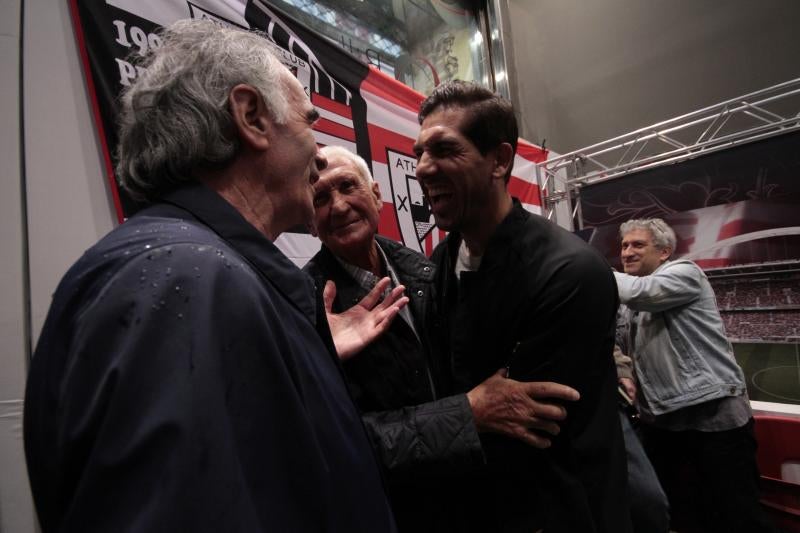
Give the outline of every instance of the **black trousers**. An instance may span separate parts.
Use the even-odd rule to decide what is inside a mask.
[[[642,430],[644,445],[670,503],[673,529],[682,533],[686,532],[755,533],[775,531],[767,519],[759,502],[759,475],[756,460],[756,446],[752,417],[746,425],[735,429],[717,432],[685,431],[668,431],[643,424]]]

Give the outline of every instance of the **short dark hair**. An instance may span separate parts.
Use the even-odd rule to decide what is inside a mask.
[[[517,149],[518,127],[512,103],[477,83],[456,80],[441,84],[422,102],[418,116],[418,120],[421,125],[425,118],[439,108],[457,107],[468,109],[469,113],[466,122],[462,126],[462,132],[478,149],[484,155],[490,150],[505,142],[511,145],[515,154]]]

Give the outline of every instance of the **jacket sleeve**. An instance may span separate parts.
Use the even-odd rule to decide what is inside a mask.
[[[700,296],[701,289],[700,278],[702,274],[697,266],[690,262],[683,261],[678,263],[668,264],[649,276],[632,276],[624,273],[614,272],[621,302],[636,311],[659,312],[692,302]]]
[[[394,480],[423,475],[434,475],[454,470],[462,472],[472,466],[483,465],[484,458],[478,434],[466,395],[460,394],[423,404],[386,411],[365,413],[362,418],[370,438],[382,464]]]

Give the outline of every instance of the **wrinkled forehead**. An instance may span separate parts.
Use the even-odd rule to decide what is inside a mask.
[[[337,157],[326,156],[328,163],[325,169],[320,172],[318,181],[313,186],[315,192],[317,193],[330,191],[346,180],[354,180],[357,182],[364,182],[364,181],[355,165],[341,158]]]
[[[449,106],[440,106],[434,109],[423,121],[421,125],[421,133],[426,130],[430,130],[431,133],[446,131],[463,137],[463,127],[468,117],[468,110],[460,106],[451,105]]]
[[[320,173],[320,178],[329,181],[340,181],[347,178],[357,178],[366,183],[370,181],[369,176],[365,176],[363,171],[357,163],[351,158],[334,153],[332,154],[324,150],[321,152],[326,157],[328,165]]]

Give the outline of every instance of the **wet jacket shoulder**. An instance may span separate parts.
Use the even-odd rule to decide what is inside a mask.
[[[26,394],[25,444],[33,492],[43,531],[375,531],[395,530],[369,445],[339,372],[313,291],[305,276],[234,212],[222,224],[240,242],[249,241],[254,249],[269,245],[256,261],[180,208],[162,206],[160,212],[144,211],[110,233],[75,264],[58,287],[32,363]],[[211,214],[233,208],[212,199]]]
[[[600,531],[612,533],[630,530],[627,518],[625,455],[616,402],[616,374],[612,355],[617,301],[616,287],[609,267],[600,254],[574,235],[536,215],[526,212],[516,200],[513,208],[491,238],[477,272],[464,272],[460,281],[456,280],[453,268],[461,241],[459,234],[451,233],[433,254],[437,269],[437,286],[443,288],[440,305],[447,310],[451,355],[458,383],[466,390],[500,368],[508,366],[510,377],[524,381],[553,381],[570,385],[581,393],[580,401],[567,405],[569,416],[550,450],[537,450],[505,437],[488,436],[483,439],[487,459],[494,472],[489,482],[492,491],[505,496],[485,500],[481,517],[496,531],[535,530],[538,526],[549,532]]]

